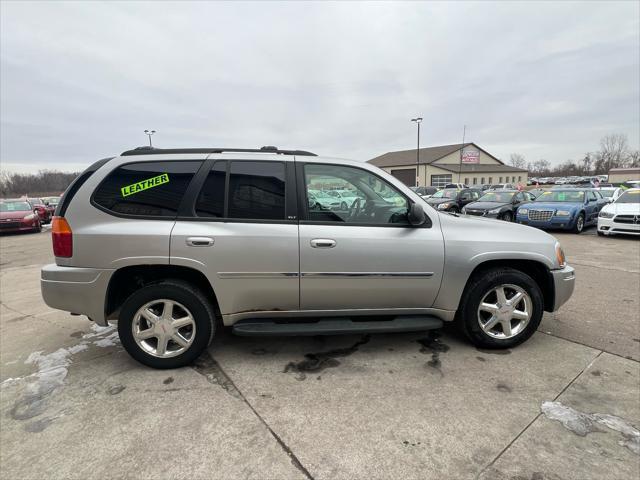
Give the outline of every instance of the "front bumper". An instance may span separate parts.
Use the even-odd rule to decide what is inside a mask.
[[[106,326],[107,322],[105,315],[105,304],[107,289],[113,270],[59,266],[55,264],[50,264],[43,267],[41,271],[41,293],[46,304],[53,308],[77,314],[85,315],[99,325]]]
[[[640,224],[628,223],[614,222],[613,218],[610,219],[602,217],[598,217],[598,221],[597,226],[598,231],[607,234],[619,234],[636,235],[640,235]]]
[[[575,219],[571,216],[562,217],[554,216],[549,220],[543,221],[530,220],[527,215],[518,215],[516,219],[517,223],[534,227],[542,229],[564,229],[569,230],[573,228],[574,226]]]
[[[557,311],[562,305],[568,301],[574,291],[575,283],[575,269],[569,266],[565,266],[563,269],[553,270],[551,272],[553,278],[554,288],[554,302],[553,311]]]

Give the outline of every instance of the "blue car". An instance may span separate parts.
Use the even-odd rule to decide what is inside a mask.
[[[532,202],[519,206],[516,215],[516,222],[544,229],[560,229],[569,230],[580,234],[587,225],[596,225],[599,212],[607,202],[598,191],[587,189],[567,188],[553,190],[544,192]]]

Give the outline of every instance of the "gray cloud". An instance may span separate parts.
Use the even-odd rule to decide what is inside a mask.
[[[468,125],[468,138],[505,159],[512,152],[522,152],[530,161],[543,157],[555,163],[597,148],[601,135],[626,132],[633,147],[638,149],[640,122],[640,8],[638,2],[389,3],[231,2],[139,2],[2,2],[0,19],[0,159],[5,167],[72,169],[145,142],[144,128],[159,130],[154,140],[158,146],[248,146],[275,145],[364,160],[390,150],[414,148],[416,128],[408,121],[414,115],[423,115],[423,146],[460,142],[464,123]]]

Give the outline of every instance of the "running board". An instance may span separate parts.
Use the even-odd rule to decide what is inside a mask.
[[[431,316],[399,316],[389,320],[355,321],[351,318],[328,318],[310,322],[301,322],[293,323],[288,319],[249,319],[241,320],[233,325],[232,331],[235,335],[244,336],[301,336],[334,335],[368,333],[384,333],[421,331],[441,328],[443,324],[442,320]]]

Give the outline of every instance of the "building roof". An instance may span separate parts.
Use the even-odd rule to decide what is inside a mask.
[[[489,173],[496,172],[500,173],[519,172],[526,172],[528,170],[502,164],[461,164],[463,165],[455,164],[442,164],[434,163],[432,166],[452,172],[471,173]]]
[[[636,167],[632,167],[628,168],[613,168],[609,170],[609,174],[614,173],[640,173],[640,168]]]
[[[502,164],[502,162],[475,144],[471,142],[469,143],[446,145],[423,148],[420,149],[420,164],[430,164],[450,154],[460,150],[465,147],[472,145]],[[388,167],[412,165],[416,165],[417,149],[389,152],[369,160],[368,162],[379,167]]]

